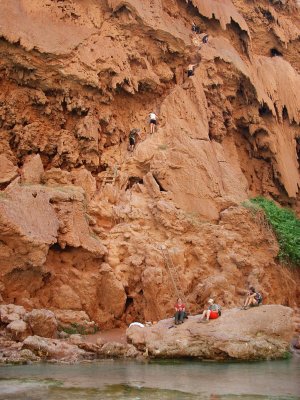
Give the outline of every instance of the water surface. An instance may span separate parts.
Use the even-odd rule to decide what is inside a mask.
[[[106,400],[110,399],[129,400],[194,400],[198,399],[221,400],[267,400],[291,400],[300,399],[300,358],[291,360],[244,363],[213,363],[189,361],[165,361],[157,362],[113,361],[107,360],[91,363],[72,365],[46,364],[38,364],[19,366],[0,366],[0,400],[16,399],[29,400]]]

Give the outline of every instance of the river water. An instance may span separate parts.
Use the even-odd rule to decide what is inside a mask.
[[[0,367],[0,400],[14,399],[27,400],[105,400],[110,399],[129,400],[200,400],[204,399],[215,400],[264,400],[289,400],[300,399],[300,358],[294,358],[290,360],[243,363],[228,363],[181,361],[140,362],[130,361],[118,361],[106,360],[97,362],[73,365],[47,364],[37,364],[18,366],[12,366],[8,365]]]

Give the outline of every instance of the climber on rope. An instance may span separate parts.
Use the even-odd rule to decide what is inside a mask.
[[[204,34],[204,35],[202,39],[203,44],[209,43],[208,42],[209,35],[208,34]]]
[[[128,150],[132,152],[134,149],[136,145],[137,137],[141,138],[140,131],[140,129],[137,129],[135,128],[131,130],[129,134],[129,143]]]
[[[255,307],[261,305],[263,299],[261,294],[260,293],[256,291],[254,287],[250,287],[245,300],[244,304],[242,308],[244,310],[248,309],[250,307]]]
[[[198,25],[197,26],[193,20],[192,25],[192,32],[197,33],[195,34],[200,34],[201,32],[200,27]]]
[[[204,310],[201,318],[199,322],[207,322],[211,319],[217,319],[220,315],[221,317],[221,306],[215,303],[213,299],[209,299],[208,302],[209,305],[207,310]]]
[[[202,40],[202,44],[207,44],[209,39],[209,35],[206,33],[204,33],[201,39]],[[202,46],[201,44],[199,47],[199,50],[201,50]]]
[[[182,324],[186,314],[185,311],[185,306],[182,301],[181,298],[178,298],[176,303],[175,306],[175,325]]]
[[[187,73],[188,77],[190,77],[194,75],[194,68],[198,65],[196,64],[189,64],[187,69]]]
[[[150,127],[150,132],[152,135],[155,131],[155,127],[157,124],[157,118],[158,118],[156,114],[154,112],[150,112],[152,113],[149,113]]]

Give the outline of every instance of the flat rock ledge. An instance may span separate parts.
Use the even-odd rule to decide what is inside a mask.
[[[135,326],[129,327],[126,333],[128,342],[132,344],[137,350],[152,358],[193,358],[205,360],[261,360],[285,358],[290,350],[290,345],[294,330],[293,319],[293,312],[291,308],[279,305],[267,305],[246,310],[234,309],[223,312],[221,317],[216,320],[212,320],[207,323],[199,323],[201,316],[190,316],[182,325],[174,326],[174,319],[162,320],[152,327],[142,328]]]

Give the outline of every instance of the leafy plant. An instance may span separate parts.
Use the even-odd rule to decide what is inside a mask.
[[[65,327],[60,326],[59,329],[71,335],[74,334],[78,334],[85,335],[95,333],[98,331],[98,327],[96,326],[95,325],[92,329],[80,324],[76,323],[71,323],[70,326],[63,326]]]
[[[275,202],[262,197],[257,197],[243,203],[244,206],[248,208],[254,213],[260,212],[257,207],[264,211],[267,222],[272,228],[276,236],[279,243],[279,248],[280,248],[278,256],[280,261],[296,266],[300,267],[300,221],[292,210],[278,206]]]

